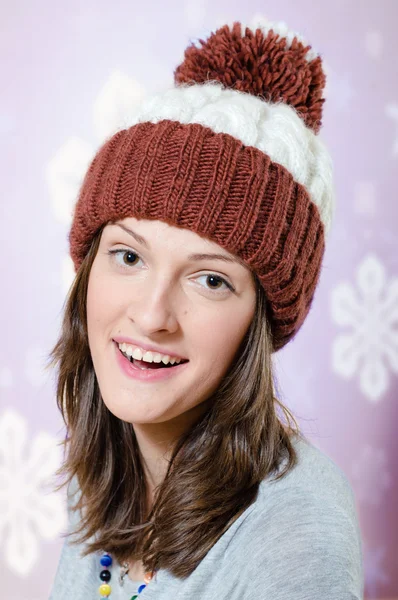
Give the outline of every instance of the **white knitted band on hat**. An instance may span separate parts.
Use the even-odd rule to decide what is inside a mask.
[[[197,123],[207,127],[217,133],[226,133],[240,140],[243,144],[257,148],[269,156],[272,161],[281,165],[289,171],[295,180],[306,188],[312,201],[318,208],[327,235],[330,229],[334,212],[333,165],[328,150],[319,137],[305,123],[293,107],[283,102],[271,103],[251,94],[227,88],[217,81],[182,85],[148,98],[138,111],[124,117],[119,129],[127,128],[141,122],[156,123],[165,119],[177,121],[183,124]]]

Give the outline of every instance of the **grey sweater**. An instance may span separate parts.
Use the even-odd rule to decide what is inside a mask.
[[[344,473],[330,458],[309,442],[293,438],[299,461],[298,465],[280,480],[273,482],[268,478],[261,483],[257,499],[233,524],[214,545],[191,575],[184,581],[161,569],[139,596],[140,600],[352,600],[363,600],[363,564],[361,536],[353,491]],[[98,600],[99,596],[100,554],[91,554],[81,559],[78,546],[70,545],[65,539],[49,600]],[[130,600],[139,586],[125,575],[123,587],[118,582],[120,566],[115,560],[111,568],[112,577],[110,583],[112,590],[109,600]],[[77,514],[69,511],[69,529],[75,526]]]

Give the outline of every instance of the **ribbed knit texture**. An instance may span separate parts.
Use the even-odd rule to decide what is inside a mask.
[[[274,351],[279,350],[297,333],[309,311],[319,276],[324,247],[324,228],[317,209],[304,187],[296,182],[287,170],[258,149],[246,146],[230,135],[217,133],[199,124],[182,124],[168,119],[157,123],[141,123],[117,133],[104,143],[94,158],[83,182],[70,233],[70,250],[74,265],[78,269],[88,250],[93,236],[103,223],[132,216],[159,220],[197,232],[242,258],[257,274],[268,298]]]

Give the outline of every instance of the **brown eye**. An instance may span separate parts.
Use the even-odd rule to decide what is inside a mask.
[[[212,275],[208,275],[207,278],[209,284],[212,289],[219,289],[220,285],[222,286],[223,282],[223,280],[219,277]]]
[[[107,251],[111,258],[111,259],[115,261],[119,267],[123,269],[127,269],[130,267],[134,267],[138,264],[141,259],[139,255],[136,252],[129,249],[115,249]],[[122,255],[122,263],[119,259],[119,255]]]
[[[124,251],[123,254],[123,260],[126,259],[126,264],[130,265],[130,266],[135,264],[137,259],[139,259],[138,255],[134,252],[130,251]]]
[[[208,291],[215,292],[224,292],[228,291],[235,292],[234,287],[227,280],[220,276],[215,274],[206,274],[198,277],[197,280],[204,279],[205,281],[205,286]]]

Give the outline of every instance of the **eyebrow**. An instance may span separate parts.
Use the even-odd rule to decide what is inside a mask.
[[[238,257],[231,257],[224,254],[214,253],[192,253],[188,256],[188,260],[192,261],[213,260],[220,260],[226,262],[233,263],[237,263],[247,268],[247,265]],[[146,239],[142,236],[120,223],[112,223],[119,227],[135,239],[135,241],[139,243],[145,247],[145,248],[149,249],[149,245]]]

